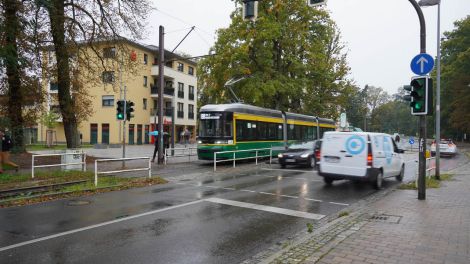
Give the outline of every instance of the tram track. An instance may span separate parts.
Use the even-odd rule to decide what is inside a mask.
[[[60,190],[62,188],[68,186],[87,182],[87,180],[78,180],[76,181],[72,181],[60,183],[43,185],[26,187],[16,188],[4,190],[0,190],[0,200],[19,196],[23,195],[28,196],[46,193],[48,192]]]

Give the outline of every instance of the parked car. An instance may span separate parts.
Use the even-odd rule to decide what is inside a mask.
[[[370,181],[376,189],[381,189],[383,178],[394,177],[399,181],[403,181],[405,164],[401,154],[405,151],[398,148],[394,140],[391,135],[380,133],[358,132],[325,132],[320,150],[319,175],[323,177],[326,184],[332,184],[334,180],[349,179],[355,181]]]
[[[315,141],[310,141],[292,144],[288,148],[288,149],[278,154],[278,161],[281,167],[285,169],[286,165],[305,165],[312,168],[316,168],[317,160],[315,154],[315,148],[318,151],[321,145],[321,140],[313,140]]]
[[[440,156],[455,156],[457,153],[457,147],[453,142],[451,139],[441,139],[439,146]],[[431,155],[434,156],[435,156],[436,152],[436,141],[434,140],[431,145]]]

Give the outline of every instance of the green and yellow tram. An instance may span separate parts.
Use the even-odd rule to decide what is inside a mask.
[[[202,160],[214,160],[214,152],[256,149],[273,148],[272,156],[276,155],[283,150],[283,147],[294,142],[314,140],[320,138],[325,131],[330,131],[335,130],[335,123],[333,120],[263,108],[255,106],[239,103],[231,104],[205,105],[200,110],[198,142],[198,158]],[[248,152],[238,152],[235,157],[240,158],[250,156],[254,156],[254,153]],[[217,154],[217,159],[233,158],[233,153],[226,154]]]

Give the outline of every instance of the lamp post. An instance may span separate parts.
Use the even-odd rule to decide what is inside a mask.
[[[440,48],[440,44],[441,40],[440,35],[440,0],[422,0],[417,3],[422,7],[438,5],[437,29],[437,67],[436,72],[437,70],[436,99],[436,125],[435,123],[436,131],[435,130],[436,138],[436,159],[435,170],[436,176],[435,174],[436,179],[440,180],[440,136],[441,138],[440,131],[440,73],[441,75],[440,64],[441,57]]]

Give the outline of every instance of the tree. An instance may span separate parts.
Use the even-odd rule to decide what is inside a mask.
[[[442,134],[448,137],[461,138],[463,133],[470,134],[470,98],[470,15],[465,18],[454,23],[456,28],[453,31],[444,33],[447,39],[442,43],[442,58],[441,56],[442,66],[441,71],[442,75],[441,82],[442,92],[441,96],[442,116],[441,120]]]
[[[264,107],[337,118],[339,108],[345,105],[351,89],[350,81],[346,79],[349,69],[346,63],[346,56],[342,51],[343,47],[340,41],[340,36],[336,26],[325,10],[308,7],[305,1],[301,0],[284,1],[280,0],[259,1],[258,16],[257,22],[243,21],[240,7],[232,13],[232,24],[227,28],[218,30],[217,41],[211,49],[216,55],[201,60],[199,64],[199,85],[201,92],[200,104],[229,102],[230,94],[224,87],[224,83],[229,79],[236,76],[249,76],[251,77],[234,85],[233,89],[239,98],[247,103]]]
[[[38,20],[45,35],[45,40],[52,42],[56,62],[52,65],[51,74],[57,81],[59,106],[63,121],[65,135],[68,148],[75,148],[79,146],[78,124],[81,118],[86,118],[89,108],[87,94],[83,87],[83,81],[93,81],[101,80],[95,75],[88,79],[78,67],[96,69],[99,67],[105,70],[113,67],[122,62],[116,61],[109,63],[104,60],[102,51],[95,47],[101,42],[109,42],[120,46],[121,56],[123,56],[125,48],[122,36],[127,34],[132,38],[140,38],[145,26],[144,22],[151,8],[148,0],[137,1],[131,0],[120,0],[116,1],[98,0],[43,0],[35,2],[38,14],[46,19]],[[89,49],[93,51],[94,58],[90,57]],[[90,73],[102,72],[94,70]],[[46,50],[51,47],[42,47]]]
[[[43,98],[41,93],[37,71],[37,60],[34,59],[34,43],[31,24],[33,18],[30,7],[25,5],[24,1],[12,0],[0,0],[0,80],[0,94],[4,94],[0,108],[0,112],[7,117],[4,125],[9,127],[11,130],[14,152],[21,152],[25,150],[23,135],[23,129],[26,123],[31,123],[31,121],[36,119],[40,104]]]

